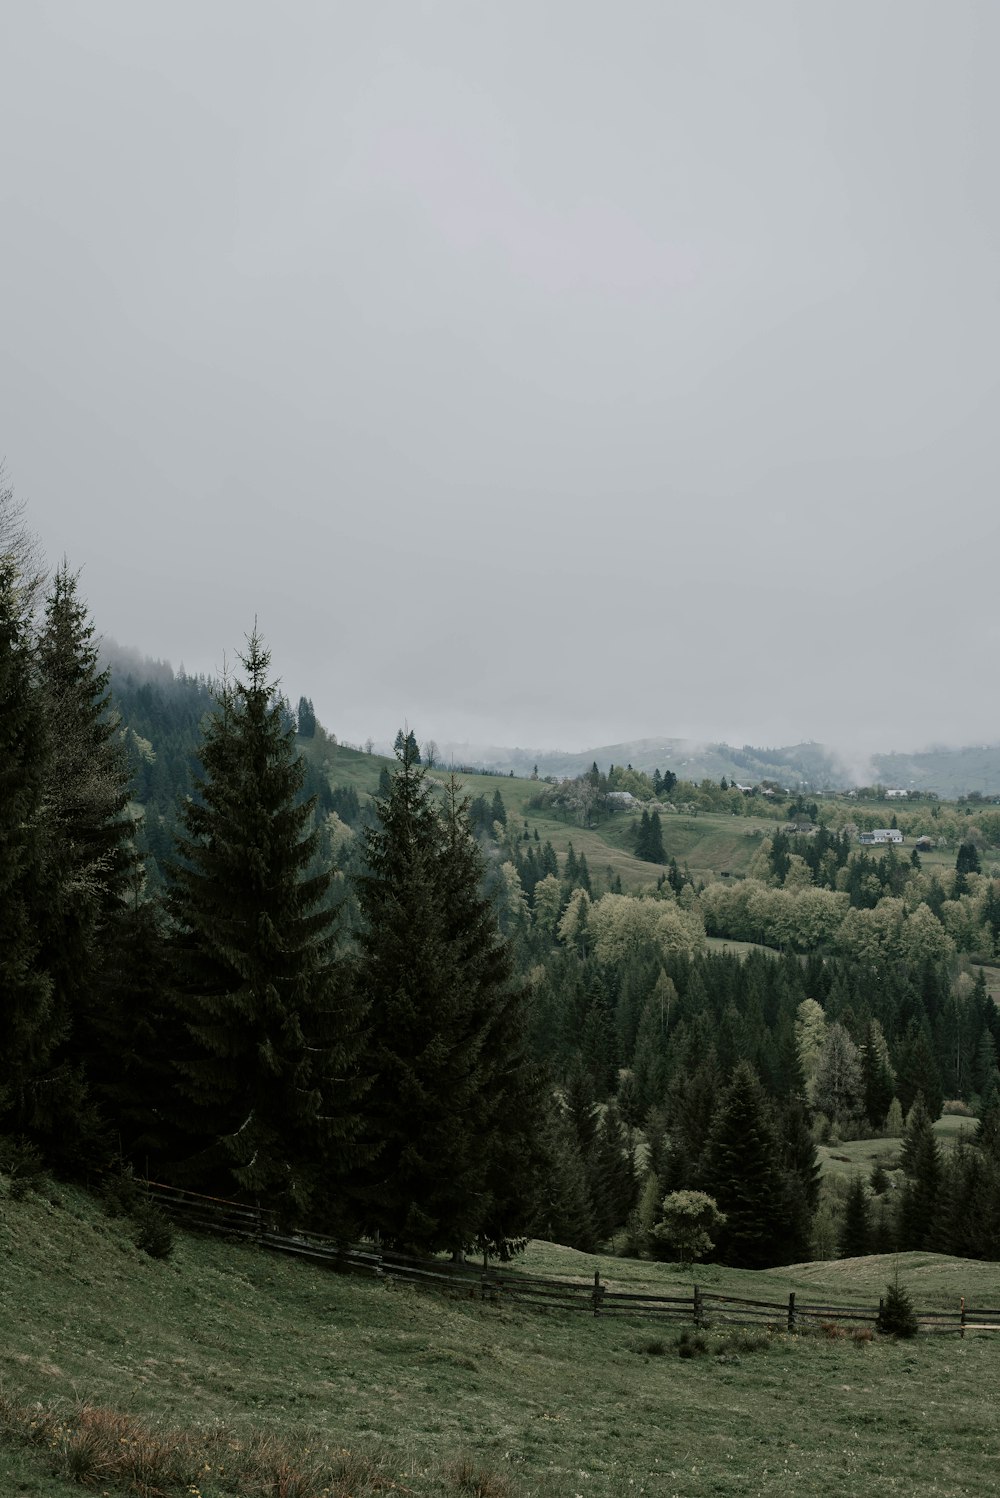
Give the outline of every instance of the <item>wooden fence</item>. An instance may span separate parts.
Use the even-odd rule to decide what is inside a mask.
[[[535,1276],[489,1264],[456,1263],[418,1258],[370,1244],[343,1244],[311,1232],[280,1232],[273,1214],[266,1209],[207,1196],[154,1182],[146,1183],[151,1199],[188,1228],[244,1239],[269,1250],[324,1264],[335,1271],[368,1275],[390,1283],[398,1281],[489,1302],[521,1305],[541,1310],[585,1312],[594,1316],[680,1322],[698,1327],[737,1326],[799,1332],[828,1327],[878,1325],[883,1306],[840,1305],[800,1300],[793,1291],[782,1302],[720,1294],[694,1286],[690,1294],[674,1296],[614,1289],[595,1272],[592,1282]],[[917,1312],[918,1328],[923,1333],[959,1333],[1000,1330],[1000,1310],[972,1309],[962,1296],[954,1312]]]

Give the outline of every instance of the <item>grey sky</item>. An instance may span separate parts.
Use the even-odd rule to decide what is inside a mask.
[[[257,617],[289,694],[310,693],[325,724],[346,739],[388,738],[405,718],[420,736],[573,748],[655,733],[773,744],[811,738],[872,749],[996,739],[998,468],[1000,8],[993,0],[708,0],[303,4],[32,4],[5,5],[0,24],[0,454],[50,557],[84,567],[84,591],[102,631],[190,670],[217,670]]]

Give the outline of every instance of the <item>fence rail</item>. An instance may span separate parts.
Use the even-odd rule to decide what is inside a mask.
[[[146,1182],[151,1198],[188,1228],[250,1241],[270,1250],[324,1264],[337,1272],[362,1274],[393,1283],[397,1280],[492,1302],[517,1304],[538,1309],[584,1311],[596,1317],[629,1317],[647,1320],[682,1320],[699,1328],[713,1325],[774,1326],[793,1332],[823,1327],[879,1325],[883,1306],[840,1305],[800,1301],[792,1291],[786,1300],[778,1302],[717,1293],[694,1286],[691,1295],[659,1295],[652,1292],[615,1290],[595,1272],[592,1282],[523,1274],[493,1265],[421,1259],[397,1251],[366,1244],[344,1244],[312,1232],[281,1232],[274,1214],[266,1208],[215,1198],[156,1182]],[[970,1308],[962,1296],[956,1311],[919,1311],[916,1319],[923,1334],[1000,1331],[1000,1310]]]

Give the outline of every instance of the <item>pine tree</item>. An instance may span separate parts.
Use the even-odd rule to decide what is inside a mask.
[[[425,1250],[486,1244],[503,1255],[522,1233],[527,1216],[538,1083],[527,1056],[526,995],[513,978],[511,952],[479,887],[484,866],[469,827],[467,809],[451,786],[446,816],[439,815],[417,759],[412,734],[397,738],[397,767],[387,796],[378,803],[379,824],[366,833],[367,870],[356,882],[362,920],[356,977],[371,1014],[370,1068],[375,1080],[369,1105],[378,1152],[360,1190],[364,1223],[391,1242]]]
[[[930,1116],[924,1104],[922,1095],[918,1094],[908,1117],[901,1155],[906,1178],[899,1209],[899,1238],[902,1247],[908,1250],[930,1248],[934,1242],[938,1224],[941,1188],[941,1157]]]
[[[316,846],[311,804],[299,799],[304,772],[268,675],[271,658],[255,630],[241,659],[247,680],[222,687],[217,715],[206,726],[195,796],[184,805],[166,907],[173,926],[170,946],[177,1011],[190,1040],[179,1059],[180,1090],[188,1102],[188,1123],[201,1146],[182,1164],[180,1174],[226,1190],[236,1186],[279,1210],[283,1216],[339,1224],[336,1184],[358,1156],[360,1082],[358,1064],[363,1009],[344,984],[334,961],[329,871],[309,872]]]
[[[30,629],[30,599],[12,549],[0,554],[0,995],[0,1122],[21,1132],[29,1128],[34,1084],[45,1070],[62,1033],[52,1003],[52,980],[40,964],[36,920],[40,899],[40,870],[43,856],[41,822],[45,786],[46,738],[40,699],[34,684]]]
[[[650,815],[649,824],[648,845],[649,851],[647,856],[649,861],[659,864],[666,863],[666,857],[662,833],[662,825],[659,812],[655,810]]]
[[[543,1079],[531,1056],[528,991],[515,974],[514,946],[501,935],[495,910],[484,893],[485,862],[470,828],[468,804],[452,776],[446,791],[439,898],[445,918],[445,937],[455,958],[462,1001],[461,1037],[475,1063],[475,1090],[461,1114],[463,1127],[474,1136],[476,1148],[471,1181],[475,1237],[463,1239],[505,1261],[522,1243],[536,1194],[543,1158],[539,1136]],[[461,1102],[458,1090],[452,1102]]]
[[[301,696],[299,700],[296,716],[297,730],[298,736],[304,739],[311,739],[315,737],[317,723],[313,704],[311,699]]]
[[[785,1250],[786,1225],[781,1217],[782,1183],[779,1165],[780,1148],[769,1105],[756,1075],[747,1061],[737,1064],[730,1084],[720,1098],[706,1148],[701,1187],[714,1197],[727,1222],[719,1237],[719,1255],[725,1262],[742,1267],[758,1268],[782,1262]]]
[[[838,1250],[841,1258],[865,1257],[871,1250],[872,1233],[868,1201],[862,1178],[858,1175],[853,1178],[845,1206],[845,1214],[839,1238]]]
[[[109,689],[109,671],[99,669],[96,634],[78,590],[78,578],[64,562],[55,574],[47,599],[37,650],[40,687],[48,728],[49,751],[46,828],[45,898],[39,914],[40,960],[53,981],[53,1002],[65,1043],[60,1047],[38,1126],[53,1137],[53,1146],[64,1164],[100,1145],[100,1125],[88,1099],[88,1085],[98,1071],[113,1072],[118,1058],[101,1055],[101,1029],[106,1023],[110,999],[108,965],[112,951],[122,949],[116,932],[125,915],[125,893],[139,874],[134,822],[128,811],[130,771]]]

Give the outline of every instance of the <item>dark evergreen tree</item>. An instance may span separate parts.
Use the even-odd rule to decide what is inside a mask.
[[[421,758],[419,746],[412,730],[405,731],[401,728],[397,733],[394,745],[394,752],[398,758],[405,756],[409,758],[415,766],[420,766]]]
[[[597,1233],[600,1239],[607,1241],[615,1230],[623,1225],[638,1201],[639,1185],[631,1144],[614,1104],[610,1103],[606,1109],[586,1164]]]
[[[462,1248],[484,1242],[502,1254],[521,1236],[526,1218],[539,1083],[528,1063],[525,991],[513,979],[511,951],[479,886],[483,865],[469,828],[467,811],[452,787],[447,815],[439,814],[419,762],[412,733],[397,737],[397,767],[387,796],[378,803],[379,824],[365,833],[367,869],[357,880],[357,896],[363,922],[356,968],[358,985],[371,1011],[370,1069],[375,1079],[369,1106],[378,1152],[360,1190],[363,1221],[389,1241],[419,1249]]]
[[[590,1252],[597,1247],[597,1232],[587,1172],[572,1122],[557,1103],[553,1103],[543,1123],[542,1138],[545,1157],[544,1183],[540,1191],[530,1229],[532,1236]]]
[[[304,772],[269,678],[270,656],[255,631],[241,660],[247,679],[222,688],[217,715],[207,723],[195,796],[185,805],[167,902],[175,1002],[188,1042],[177,1059],[186,1118],[197,1146],[177,1169],[183,1178],[261,1198],[288,1217],[341,1226],[340,1181],[359,1154],[360,1047],[363,1005],[346,987],[335,963],[329,898],[331,871],[308,873],[316,846],[311,806],[298,800]]]
[[[924,1028],[913,1026],[900,1050],[897,1061],[897,1094],[904,1112],[908,1114],[918,1094],[922,1095],[924,1103],[933,1120],[940,1116],[944,1098],[939,1068],[935,1059],[932,1045]]]
[[[779,1141],[767,1099],[752,1066],[742,1061],[735,1068],[729,1087],[722,1093],[711,1128],[701,1171],[703,1189],[713,1196],[728,1221],[719,1236],[718,1251],[725,1263],[756,1269],[781,1262],[785,1259],[787,1223],[783,1220]]]
[[[963,841],[959,847],[956,859],[956,872],[954,884],[954,890],[956,897],[966,892],[968,888],[968,874],[981,874],[981,863],[978,850],[974,842],[970,841]]]
[[[868,1201],[863,1180],[859,1174],[853,1178],[845,1206],[845,1213],[839,1237],[838,1250],[840,1258],[862,1257],[871,1252],[872,1234]]]
[[[655,810],[650,814],[649,829],[649,861],[663,865],[666,861],[666,857],[662,833],[662,825],[659,812]]]
[[[935,1243],[938,1226],[941,1186],[941,1158],[931,1119],[922,1097],[919,1093],[908,1118],[902,1151],[902,1162],[906,1177],[898,1212],[898,1234],[901,1247],[907,1250],[927,1249]]]
[[[792,1096],[784,1106],[778,1109],[783,1181],[783,1206],[779,1215],[784,1217],[786,1240],[783,1256],[794,1262],[803,1262],[811,1257],[812,1226],[819,1200],[821,1169],[815,1144],[810,1130],[806,1107],[799,1097]]]
[[[299,700],[296,717],[297,721],[297,735],[304,739],[311,739],[315,737],[317,722],[312,700],[302,696]]]
[[[64,562],[53,577],[38,642],[39,681],[48,727],[49,756],[46,827],[45,898],[39,914],[40,962],[52,979],[54,1004],[64,1042],[55,1056],[56,1066],[37,1125],[51,1136],[59,1163],[68,1165],[90,1151],[100,1151],[100,1127],[87,1097],[87,1076],[114,1068],[117,1058],[100,1054],[110,1000],[108,964],[112,951],[122,952],[117,930],[125,915],[126,890],[140,877],[133,819],[128,813],[130,771],[109,690],[109,671],[99,669],[95,631],[79,593],[77,577]]]
[[[470,829],[467,801],[460,797],[454,776],[447,787],[439,897],[446,921],[446,940],[455,957],[462,1003],[460,1039],[475,1062],[475,1092],[461,1116],[463,1127],[475,1137],[476,1155],[470,1183],[475,1223],[475,1246],[505,1260],[524,1243],[527,1224],[534,1206],[544,1157],[540,1139],[544,1079],[531,1054],[528,990],[515,973],[514,946],[501,936],[494,908],[484,892],[486,865]],[[461,1203],[456,1222],[465,1214],[466,1206]]]
[[[44,1076],[63,1031],[52,998],[52,979],[40,964],[37,918],[42,895],[40,873],[43,857],[42,820],[47,745],[41,701],[35,686],[30,635],[30,597],[14,555],[0,553],[0,996],[0,1124],[22,1132],[29,1128],[34,1111],[34,1089]]]

